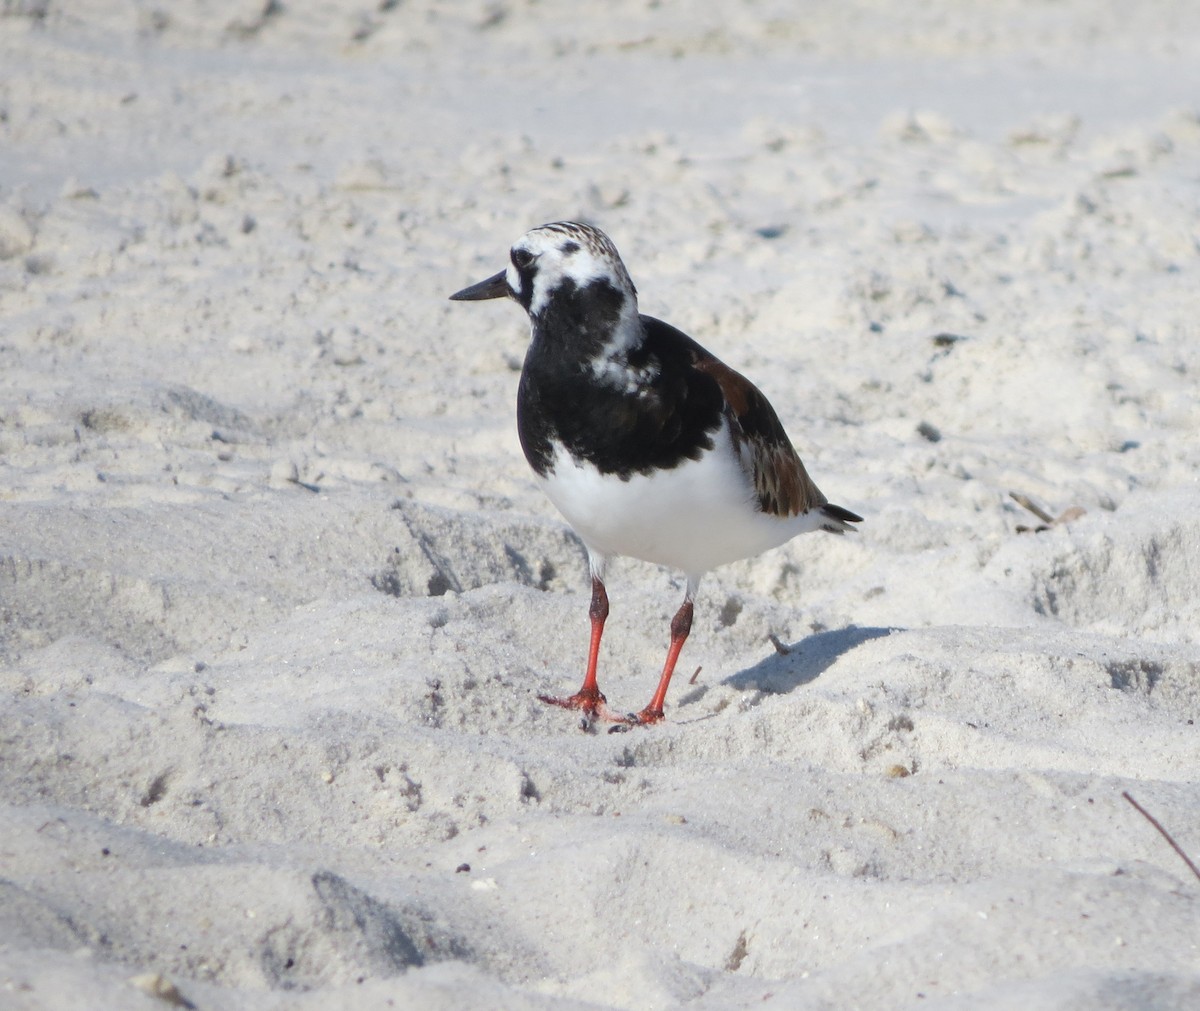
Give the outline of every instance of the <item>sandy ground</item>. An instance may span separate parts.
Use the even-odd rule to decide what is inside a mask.
[[[1200,313],[1200,11],[1193,2],[1065,2],[788,4],[244,2],[169,4],[11,0],[0,12],[0,1006],[18,1008],[700,1008],[1179,1009],[1200,1007],[1200,880],[1121,794],[1127,791],[1200,859]],[[585,658],[587,587],[582,547],[536,491],[517,445],[512,408],[527,328],[516,306],[449,304],[446,295],[495,271],[526,228],[562,217],[595,221],[621,248],[648,312],[684,328],[765,389],[825,493],[867,518],[857,537],[809,537],[707,577],[664,726],[590,735],[534,696],[576,688]],[[648,701],[682,589],[677,574],[623,561],[614,570],[601,682],[614,706],[631,711]],[[1065,521],[1040,530],[1013,490]]]

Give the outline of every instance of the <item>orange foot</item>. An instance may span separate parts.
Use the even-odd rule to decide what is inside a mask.
[[[589,724],[598,721],[614,723],[629,723],[632,719],[617,714],[608,708],[605,696],[598,689],[582,690],[569,697],[558,697],[538,694],[539,701],[562,708],[580,710]]]

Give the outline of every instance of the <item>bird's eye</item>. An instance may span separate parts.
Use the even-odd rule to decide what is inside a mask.
[[[527,267],[532,263],[535,258],[528,250],[522,248],[512,249],[511,256],[513,264],[519,269]]]

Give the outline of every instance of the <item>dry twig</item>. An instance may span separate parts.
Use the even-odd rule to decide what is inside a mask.
[[[1016,532],[1020,533],[1029,532],[1041,532],[1049,529],[1054,526],[1068,523],[1086,514],[1086,510],[1078,506],[1073,506],[1065,510],[1057,517],[1053,517],[1035,503],[1027,496],[1020,492],[1010,491],[1009,494],[1011,498],[1038,518],[1041,522],[1036,526],[1032,527],[1021,525],[1016,526]]]
[[[1167,830],[1127,792],[1123,791],[1122,795],[1161,835],[1186,864],[1195,876],[1200,880],[1200,869],[1177,843]]]

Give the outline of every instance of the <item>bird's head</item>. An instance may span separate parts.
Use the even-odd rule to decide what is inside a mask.
[[[454,300],[466,301],[510,297],[523,306],[536,323],[556,306],[564,308],[573,303],[578,309],[594,306],[615,315],[614,322],[637,317],[636,290],[614,245],[605,233],[590,225],[577,222],[557,222],[537,227],[524,234],[511,248],[509,266],[497,274],[450,296]]]

